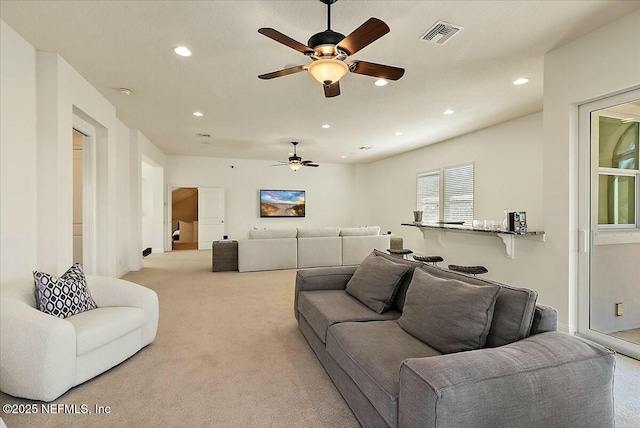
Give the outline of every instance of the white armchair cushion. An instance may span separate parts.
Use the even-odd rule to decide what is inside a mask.
[[[133,307],[106,307],[102,308],[98,308],[90,312],[81,313],[66,319],[74,325],[76,333],[77,346],[76,353],[79,356],[98,348],[131,332],[137,329],[142,329],[144,322],[144,310]]]

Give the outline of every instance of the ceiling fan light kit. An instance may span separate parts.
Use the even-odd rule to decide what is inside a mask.
[[[349,67],[344,62],[331,59],[320,59],[311,63],[308,67],[308,71],[317,81],[326,85],[330,85],[338,81],[349,72]]]
[[[312,62],[308,66],[303,65],[291,67],[277,71],[260,75],[258,77],[266,80],[284,76],[307,70],[311,76],[323,85],[325,97],[334,97],[340,95],[339,80],[350,72],[356,74],[360,74],[387,80],[398,80],[404,75],[404,69],[385,65],[356,60],[345,63],[345,59],[372,43],[390,31],[389,27],[382,21],[376,18],[371,18],[347,36],[331,30],[331,5],[338,0],[319,0],[327,5],[328,10],[327,19],[327,30],[314,34],[308,41],[307,46],[287,36],[272,28],[260,28],[258,32],[311,58]]]

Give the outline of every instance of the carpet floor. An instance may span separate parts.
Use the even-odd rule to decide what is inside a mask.
[[[125,279],[147,286],[158,293],[160,304],[160,320],[156,341],[115,368],[69,391],[52,403],[64,405],[87,405],[93,414],[65,413],[62,406],[59,414],[31,415],[0,414],[8,428],[47,427],[307,427],[359,427],[358,423],[300,333],[293,315],[294,270],[252,273],[211,272],[211,251],[177,251],[171,253],[153,254],[145,259],[145,269],[125,275]],[[640,427],[640,362],[618,355],[615,386],[616,426],[625,428]],[[33,402],[0,394],[0,404]],[[109,407],[109,413],[96,414],[95,405]]]

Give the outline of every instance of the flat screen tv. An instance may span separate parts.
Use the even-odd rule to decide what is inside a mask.
[[[260,217],[305,217],[305,190],[260,190]]]

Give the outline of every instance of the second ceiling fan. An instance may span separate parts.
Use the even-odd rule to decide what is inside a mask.
[[[312,59],[310,65],[300,65],[265,74],[259,75],[259,79],[271,79],[307,70],[316,80],[323,84],[325,97],[334,97],[340,95],[339,80],[349,72],[375,77],[387,80],[398,80],[404,75],[404,69],[365,61],[354,60],[346,63],[345,59],[367,46],[390,31],[389,27],[382,21],[372,17],[346,37],[342,34],[331,30],[331,4],[338,0],[319,0],[327,5],[328,9],[327,30],[313,35],[305,45],[283,34],[272,28],[260,28],[258,32],[274,40],[300,52]]]

